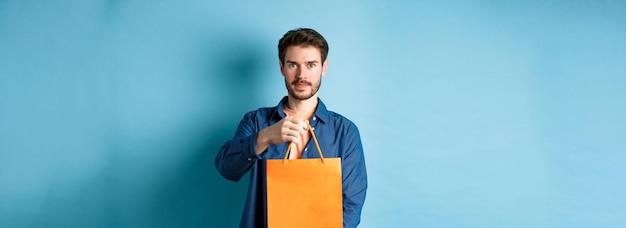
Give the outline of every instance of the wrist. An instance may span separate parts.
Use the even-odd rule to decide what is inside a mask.
[[[255,146],[256,153],[259,154],[263,153],[267,148],[270,144],[264,134],[263,130],[257,134]]]

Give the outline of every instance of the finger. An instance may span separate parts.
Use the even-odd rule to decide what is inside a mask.
[[[290,130],[285,131],[283,135],[283,138],[287,141],[297,142],[300,140],[301,134],[298,130],[288,129]]]
[[[300,121],[301,122],[303,121],[295,117],[288,117],[285,119],[289,124],[300,125]]]
[[[291,123],[286,125],[285,126],[285,133],[287,133],[300,134],[301,130],[301,128],[300,126],[296,124]]]
[[[301,133],[306,133],[307,130],[308,132],[308,126],[305,121],[299,120],[292,120],[288,122],[286,122],[284,126],[288,129],[297,131]]]
[[[307,124],[305,124],[307,123],[303,121],[301,125],[300,126],[300,134],[304,135],[303,136],[308,134],[309,129],[309,125]]]
[[[285,142],[289,142],[296,143],[300,141],[300,140],[297,136],[289,135],[291,136],[286,136],[285,138]]]
[[[309,128],[308,120],[303,120],[305,121],[301,121],[300,124],[304,130],[308,130]]]
[[[295,124],[299,129],[304,129],[305,131],[308,130],[308,125],[306,121],[307,120],[296,119],[292,119],[291,123]]]

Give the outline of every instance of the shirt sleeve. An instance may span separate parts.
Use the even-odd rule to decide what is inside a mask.
[[[253,112],[245,114],[238,127],[234,137],[222,146],[215,159],[215,165],[221,175],[229,180],[238,181],[252,168],[256,161],[262,157],[256,154],[255,147],[258,131],[256,125],[255,116]]]
[[[344,227],[348,228],[355,227],[360,223],[360,218],[361,212],[365,199],[367,187],[367,178],[364,154],[359,132],[357,127],[353,124],[351,124],[346,131],[346,140],[344,146],[345,153],[342,162],[343,190],[343,217]]]

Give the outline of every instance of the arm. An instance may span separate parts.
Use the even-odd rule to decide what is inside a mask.
[[[361,212],[365,199],[367,187],[367,176],[363,149],[358,128],[352,123],[347,130],[346,138],[343,149],[345,152],[342,162],[343,190],[343,213],[344,227],[356,227],[360,222],[360,218]]]
[[[215,159],[215,164],[221,175],[230,180],[237,181],[247,172],[249,171],[258,159],[262,159],[261,154],[272,144],[279,144],[290,141],[299,142],[303,134],[307,132],[308,126],[305,121],[291,117],[287,117],[270,126],[265,128],[259,132],[256,116],[254,111],[246,114],[240,123],[233,139],[228,141],[223,145]]]
[[[240,180],[243,175],[252,168],[256,160],[261,158],[255,151],[255,147],[258,129],[257,130],[254,112],[251,112],[246,114],[239,124],[234,137],[222,146],[215,159],[215,165],[221,175],[230,180],[236,181]]]

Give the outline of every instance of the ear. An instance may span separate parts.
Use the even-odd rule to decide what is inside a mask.
[[[328,65],[328,59],[326,59],[323,64],[322,69],[322,75],[323,77],[326,73]]]

